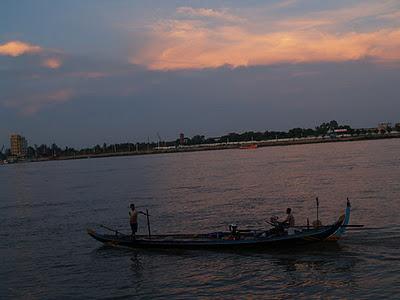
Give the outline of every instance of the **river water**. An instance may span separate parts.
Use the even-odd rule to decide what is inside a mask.
[[[299,299],[342,298],[371,299],[400,298],[400,139],[388,140],[260,148],[255,150],[228,150],[144,156],[46,162],[0,166],[0,298],[27,299],[94,298],[210,298]],[[203,232],[225,230],[229,223],[237,223],[240,228],[261,228],[272,214],[284,216],[286,207],[292,207],[298,225],[316,219],[315,196],[320,198],[320,218],[325,225],[332,222],[345,210],[346,196],[352,201],[352,224],[365,224],[366,229],[349,231],[343,239],[336,244],[316,244],[308,247],[255,251],[179,251],[167,250],[139,251],[104,247],[86,234],[86,228],[98,228],[98,224],[104,224],[129,233],[128,206],[132,201],[141,209],[150,209],[152,233]],[[146,223],[142,217],[139,227],[140,233],[146,233]]]

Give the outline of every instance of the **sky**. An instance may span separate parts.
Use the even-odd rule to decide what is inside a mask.
[[[400,122],[400,1],[338,0],[195,1],[73,0],[65,1],[43,0],[1,0],[0,11],[0,145],[9,145],[9,135],[14,132],[23,134],[31,145],[49,143],[79,147],[98,144],[157,140],[157,133],[164,140],[176,139],[181,132],[188,136],[197,134],[216,136],[232,132],[276,130],[285,130],[295,127],[312,127],[333,119],[353,127],[374,127],[380,122]]]

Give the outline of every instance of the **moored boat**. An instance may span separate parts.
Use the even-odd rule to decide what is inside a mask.
[[[296,226],[293,231],[275,227],[269,230],[238,230],[233,225],[228,232],[215,232],[202,234],[138,235],[134,238],[129,235],[122,234],[117,231],[113,234],[101,234],[88,228],[88,234],[95,239],[109,246],[114,246],[136,248],[160,248],[165,249],[169,248],[198,249],[226,249],[249,248],[261,248],[287,244],[291,245],[312,243],[320,241],[337,241],[344,233],[350,219],[350,204],[348,200],[345,214],[341,215],[336,222],[330,225],[313,227],[307,226]]]
[[[238,148],[242,149],[257,149],[258,147],[258,145],[256,144],[250,144],[246,145],[243,145]]]

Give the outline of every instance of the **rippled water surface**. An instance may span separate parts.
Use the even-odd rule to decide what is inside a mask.
[[[59,298],[158,298],[274,298],[346,298],[367,299],[400,298],[400,140],[375,141],[261,148],[254,150],[230,150],[176,154],[20,164],[0,166],[0,298],[54,299]],[[320,198],[320,217],[324,223],[332,223],[345,208],[346,196],[352,200],[352,224],[366,224],[367,230],[350,231],[338,244],[317,244],[302,248],[256,251],[138,251],[103,247],[86,234],[86,229],[103,223],[129,233],[128,206],[132,201],[142,209],[150,209],[153,233],[202,232],[225,230],[228,223],[236,222],[240,227],[262,228],[270,215],[284,215],[285,207],[292,206],[298,224],[304,224],[307,218],[315,219],[315,196]],[[145,219],[140,219],[140,230],[146,232]]]

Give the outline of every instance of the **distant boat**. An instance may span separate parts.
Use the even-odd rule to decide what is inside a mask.
[[[258,148],[258,145],[256,144],[251,144],[247,145],[244,145],[240,146],[240,149],[254,149]]]
[[[236,226],[230,226],[230,231],[226,232],[215,232],[203,234],[181,234],[159,235],[150,235],[150,226],[148,235],[138,235],[134,238],[104,226],[103,227],[115,232],[115,234],[101,234],[89,229],[87,231],[90,236],[106,245],[119,247],[140,248],[156,248],[165,249],[169,248],[198,249],[221,249],[254,248],[263,248],[280,245],[290,245],[305,244],[324,241],[337,241],[344,233],[347,227],[362,227],[362,225],[348,225],[350,218],[350,204],[348,201],[345,214],[341,215],[333,225],[312,227],[308,226],[295,226],[287,230],[278,225],[269,230],[238,230]]]

